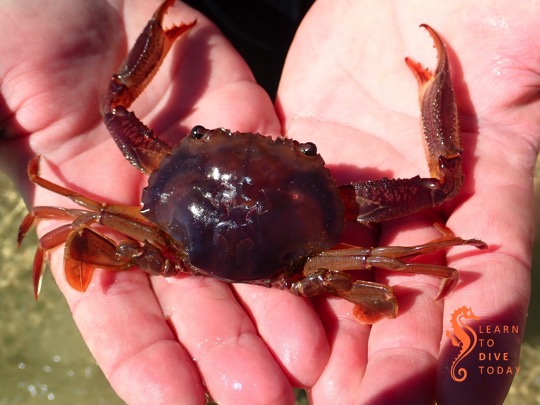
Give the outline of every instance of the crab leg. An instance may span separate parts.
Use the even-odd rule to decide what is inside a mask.
[[[433,74],[418,63],[406,57],[406,62],[418,81],[421,113],[427,157],[431,178],[422,178],[418,176],[408,179],[392,179],[384,178],[380,180],[361,182],[340,186],[340,192],[345,204],[347,220],[365,223],[378,222],[410,214],[439,205],[456,195],[463,181],[461,157],[462,153],[456,102],[449,67],[448,58],[444,44],[438,34],[428,25],[422,24],[433,38],[438,55],[438,64]]]
[[[309,274],[303,279],[293,283],[288,286],[289,290],[295,294],[307,297],[312,297],[327,293],[341,297],[355,304],[353,314],[358,321],[365,324],[372,324],[383,318],[394,318],[397,316],[398,304],[391,287],[382,284],[361,280],[353,281],[350,275],[341,271],[329,270],[325,268],[321,268]]]
[[[180,272],[182,261],[175,262],[178,266],[174,264],[164,255],[168,252],[147,241],[140,242],[132,239],[125,239],[117,243],[92,229],[88,227],[81,227],[74,232],[72,232],[66,242],[66,254],[73,261],[90,264],[115,271],[124,271],[131,267],[136,266],[140,268],[149,274],[154,275],[160,275],[166,277],[174,275]]]
[[[96,267],[117,271],[123,271],[136,266],[153,275],[172,276],[188,265],[183,263],[183,252],[176,243],[158,229],[147,224],[141,224],[131,218],[111,213],[89,213],[76,218],[72,223],[61,226],[47,233],[40,238],[33,265],[33,276],[34,296],[38,297],[43,273],[44,253],[64,243],[64,270],[67,281],[75,289],[79,291],[86,291]],[[104,224],[109,228],[121,231],[127,236],[131,235],[138,238],[123,240],[117,244],[103,235],[88,227],[93,223]],[[40,211],[54,207],[35,207]]]
[[[141,34],[118,72],[113,75],[102,109],[105,124],[127,160],[134,166],[143,172],[149,174],[158,167],[162,158],[171,152],[172,147],[166,142],[156,137],[151,129],[145,125],[131,112],[127,110],[132,103],[141,93],[154,76],[175,40],[183,33],[187,31],[195,25],[196,21],[178,26],[174,26],[165,30],[162,25],[163,18],[168,8],[174,4],[175,0],[166,0],[156,11]]]
[[[90,283],[94,270],[98,267],[113,271],[124,271],[136,265],[150,274],[157,274],[170,277],[178,272],[177,267],[165,258],[159,249],[146,241],[141,244],[133,240],[124,240],[117,243],[88,227],[83,226],[70,233],[66,241],[64,258],[66,279],[73,288],[84,293]]]
[[[34,207],[23,219],[19,227],[17,240],[19,247],[26,236],[37,220],[42,219],[48,219],[71,220],[84,214],[88,213],[88,211],[63,208],[61,207],[47,207],[41,206],[39,207]]]
[[[57,228],[41,237],[34,256],[32,275],[34,296],[37,301],[40,292],[43,274],[43,267],[45,259],[45,252],[58,246],[64,242],[71,231],[70,223]]]
[[[343,272],[349,270],[367,270],[375,267],[388,270],[417,274],[423,274],[441,278],[441,282],[436,300],[445,298],[458,282],[458,271],[448,266],[414,263],[409,263],[405,261],[419,255],[437,251],[454,246],[465,245],[474,246],[481,249],[486,248],[486,243],[476,239],[464,239],[454,236],[449,229],[440,225],[436,227],[443,233],[441,237],[425,244],[407,247],[393,246],[388,247],[366,248],[354,247],[327,251],[308,259],[304,266],[305,278],[293,283],[289,286],[284,286],[297,294],[310,297],[324,293],[331,293],[346,299],[355,304],[354,315],[360,322],[371,324],[384,317],[393,319],[397,314],[397,302],[390,287],[376,283],[361,280],[353,281],[350,275]]]
[[[81,226],[81,224],[95,222],[95,214],[84,210],[74,209],[67,209],[59,207],[42,207],[34,207],[31,212],[26,215],[19,228],[18,235],[18,245],[20,246],[27,233],[38,220],[45,219],[69,220],[73,223],[63,225],[47,233],[40,238],[38,246],[35,253],[33,264],[33,285],[34,295],[37,300],[40,291],[43,272],[43,268],[45,252],[55,248],[66,241],[73,229]]]
[[[41,156],[37,155],[30,160],[27,167],[27,173],[28,177],[31,182],[55,193],[67,197],[77,204],[92,211],[97,211],[106,210],[113,212],[120,213],[141,219],[145,218],[139,213],[139,207],[135,206],[117,205],[101,203],[81,194],[51,182],[45,179],[39,175],[39,165]],[[55,218],[60,218],[67,219],[64,217],[71,215],[68,213],[72,210],[54,207],[39,207],[43,213],[48,209],[55,211],[58,215],[46,216],[42,217]],[[33,211],[36,214],[37,206]],[[67,213],[61,215],[61,211]],[[25,219],[24,221],[29,221]]]
[[[46,180],[39,175],[39,156],[35,156],[28,164],[28,177],[34,183],[60,195],[67,197],[86,209],[71,209],[43,206],[35,207],[23,220],[18,231],[18,241],[20,245],[32,226],[38,221],[44,219],[54,219],[72,222],[61,226],[40,237],[33,264],[34,293],[37,300],[41,283],[46,252],[66,242],[64,253],[65,274],[70,286],[82,292],[88,287],[96,266],[118,271],[125,270],[132,266],[138,266],[150,274],[172,275],[180,271],[186,254],[181,246],[171,237],[140,214],[138,207],[100,203],[88,197]],[[116,244],[109,239],[89,228],[93,224],[99,224],[122,233],[129,238]],[[179,263],[175,268],[170,263]]]

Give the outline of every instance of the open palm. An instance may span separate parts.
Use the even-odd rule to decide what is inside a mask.
[[[52,253],[52,270],[71,307],[81,333],[118,394],[129,403],[202,403],[205,391],[222,403],[292,403],[291,386],[309,387],[312,403],[389,402],[398,391],[400,399],[417,403],[468,398],[475,394],[459,392],[443,370],[436,382],[437,359],[448,362],[439,346],[451,311],[466,304],[491,322],[523,324],[527,301],[532,213],[531,173],[538,144],[536,89],[539,81],[534,69],[540,62],[534,41],[536,26],[532,11],[514,10],[505,14],[493,5],[467,13],[456,7],[445,15],[418,2],[381,5],[319,0],[306,18],[291,49],[278,94],[277,115],[268,97],[255,83],[246,65],[216,29],[199,15],[178,3],[168,16],[174,22],[198,20],[196,28],[180,40],[149,87],[134,105],[138,117],[173,144],[195,124],[276,135],[282,132],[301,141],[314,141],[340,182],[386,176],[409,177],[426,172],[420,138],[415,82],[402,60],[405,51],[426,64],[435,63],[428,35],[416,26],[427,22],[441,33],[449,46],[464,136],[467,182],[461,195],[437,214],[459,235],[482,238],[495,248],[487,254],[462,255],[460,250],[441,260],[462,270],[462,283],[444,303],[433,301],[438,282],[428,277],[381,275],[381,281],[402,285],[396,288],[401,311],[398,319],[381,322],[371,328],[357,324],[349,314],[352,305],[340,299],[322,298],[312,303],[287,292],[248,285],[228,285],[212,279],[186,276],[173,278],[149,277],[139,270],[115,274],[97,270],[89,290],[83,294],[68,288],[62,273],[61,250]],[[3,42],[0,46],[2,166],[15,180],[29,205],[67,206],[65,199],[40,189],[33,189],[25,178],[25,163],[35,154],[43,155],[42,176],[103,201],[136,205],[146,179],[123,159],[101,122],[98,105],[110,77],[159,2],[136,1],[89,3],[56,2],[45,10],[35,1],[8,3],[0,13]],[[434,237],[433,214],[385,224],[376,236],[352,227],[346,236],[354,243],[414,244]],[[490,394],[500,401],[510,380],[507,376]],[[38,229],[41,234],[56,226],[44,220]],[[508,341],[507,351],[515,351],[515,341]],[[466,14],[460,25],[453,21]]]
[[[435,66],[435,53],[426,31],[417,27],[424,22],[438,30],[447,44],[456,92],[464,144],[465,183],[461,194],[437,213],[387,223],[382,226],[379,244],[412,244],[434,237],[431,222],[439,215],[457,235],[484,239],[491,246],[490,253],[466,254],[454,250],[444,259],[448,265],[460,269],[462,282],[443,303],[430,300],[436,294],[437,280],[416,276],[380,275],[395,288],[401,311],[397,319],[376,323],[370,331],[349,321],[346,304],[336,301],[321,314],[331,341],[331,356],[322,376],[310,392],[314,403],[430,403],[436,397],[439,403],[502,402],[513,376],[474,376],[478,371],[476,362],[467,383],[452,382],[448,369],[457,352],[445,335],[451,313],[461,306],[470,307],[485,323],[493,325],[518,325],[523,329],[529,291],[530,248],[533,232],[532,173],[538,148],[538,99],[540,48],[533,40],[538,32],[538,19],[532,10],[511,8],[504,2],[447,4],[447,10],[439,4],[416,1],[387,3],[318,1],[304,19],[289,53],[278,93],[278,107],[284,127],[291,137],[315,142],[328,163],[334,165],[337,179],[343,182],[380,176],[409,177],[428,172],[423,153],[415,80],[402,59],[408,55],[428,66]],[[510,352],[515,367],[519,354],[519,335],[497,339],[497,351]],[[366,168],[368,172],[357,173],[357,167]]]

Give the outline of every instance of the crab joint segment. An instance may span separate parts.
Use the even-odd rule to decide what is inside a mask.
[[[364,223],[379,222],[406,215],[412,214],[428,208],[434,207],[455,196],[463,183],[461,139],[456,102],[450,72],[448,58],[444,44],[438,34],[430,27],[423,24],[433,38],[438,55],[438,63],[434,74],[407,57],[406,62],[418,81],[420,106],[427,157],[431,178],[422,178],[418,176],[408,179],[392,179],[384,178],[379,180],[360,182],[340,186],[340,193],[345,203],[347,220],[356,221]]]
[[[138,169],[147,174],[158,168],[159,164],[163,157],[169,154],[172,148],[167,142],[155,136],[152,130],[140,121],[133,112],[128,111],[129,106],[142,92],[153,78],[176,39],[195,25],[197,21],[165,29],[162,24],[164,16],[168,8],[174,4],[175,0],[170,0],[163,3],[156,11],[137,40],[118,72],[113,75],[108,91],[102,106],[102,110],[105,124],[126,159]]]

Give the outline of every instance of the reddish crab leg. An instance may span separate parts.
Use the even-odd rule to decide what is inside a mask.
[[[436,300],[445,298],[458,282],[458,271],[448,266],[417,263],[410,263],[403,261],[419,255],[437,251],[454,246],[467,245],[483,249],[487,247],[484,242],[476,239],[464,239],[457,237],[447,228],[441,225],[436,225],[443,235],[439,239],[420,245],[405,247],[395,246],[371,248],[354,247],[327,251],[308,259],[304,267],[305,278],[294,283],[290,286],[283,286],[300,295],[309,296],[318,295],[325,292],[334,294],[355,303],[354,315],[362,323],[371,324],[384,317],[393,319],[397,314],[398,306],[391,287],[376,283],[361,280],[353,281],[349,274],[343,272],[349,270],[366,270],[375,267],[383,269],[414,274],[423,274],[441,278],[441,282]]]
[[[288,285],[280,285],[281,288],[287,288],[295,294],[310,297],[328,293],[341,297],[355,304],[353,312],[356,319],[360,322],[366,324],[372,324],[383,318],[393,318],[397,317],[398,307],[397,301],[390,286],[362,280],[353,281],[350,275],[341,271],[328,270],[327,268],[321,268],[309,274],[303,279]]]
[[[37,155],[30,160],[27,167],[27,174],[30,181],[57,194],[67,197],[77,204],[90,210],[97,211],[106,210],[112,212],[119,213],[139,218],[144,220],[144,217],[140,213],[140,208],[137,206],[117,205],[102,203],[96,201],[86,196],[51,182],[45,179],[39,175],[39,164],[41,156]],[[71,210],[54,207],[39,207],[41,210],[45,210],[49,209],[69,212]],[[63,216],[60,212],[58,216],[54,215],[55,219]],[[37,207],[33,209],[35,213],[38,207]]]
[[[71,225],[69,224],[57,228],[41,237],[35,253],[33,264],[33,269],[32,273],[34,297],[37,301],[40,290],[43,274],[44,256],[47,251],[56,247],[63,243],[71,230]]]
[[[443,192],[447,199],[453,198],[459,190],[463,181],[461,169],[461,158],[462,152],[457,107],[450,72],[448,59],[445,46],[438,34],[427,24],[420,25],[427,30],[433,39],[438,53],[438,64],[434,74],[409,58],[404,59],[408,66],[415,75],[419,86],[419,98],[422,114],[421,114],[425,137],[426,153],[431,176],[440,180]]]
[[[65,247],[64,262],[66,279],[71,286],[78,291],[85,291],[89,285],[96,266],[110,270],[126,270],[129,266],[129,262],[115,254],[116,250],[114,243],[110,240],[84,226],[72,231],[65,241]]]
[[[19,228],[18,235],[18,245],[20,246],[23,240],[36,221],[43,219],[72,220],[77,219],[78,223],[91,221],[92,214],[84,210],[72,209],[68,209],[60,207],[35,207],[24,218]],[[37,300],[40,291],[43,272],[44,256],[45,252],[54,248],[64,243],[69,234],[74,229],[74,225],[79,226],[74,222],[61,226],[43,235],[39,240],[39,244],[34,257],[33,268],[33,288],[35,297]]]
[[[102,109],[105,124],[127,160],[134,166],[143,172],[148,174],[157,169],[163,157],[170,153],[172,147],[166,142],[155,136],[152,130],[145,125],[131,112],[127,110],[133,101],[137,98],[154,76],[175,40],[182,34],[194,26],[196,21],[178,26],[174,25],[170,28],[165,30],[162,25],[164,16],[167,10],[174,4],[175,0],[167,0],[156,11],[139,37],[119,71],[113,75]]]
[[[87,213],[89,211],[68,209],[60,207],[34,207],[23,219],[19,227],[17,240],[19,247],[26,236],[37,220],[44,219],[73,220],[75,218]]]
[[[380,180],[361,182],[340,186],[340,192],[345,204],[347,220],[356,221],[364,223],[379,222],[413,213],[436,206],[455,196],[463,181],[461,165],[461,151],[459,126],[456,102],[449,67],[448,59],[444,44],[436,32],[430,27],[423,24],[433,38],[438,54],[438,63],[434,74],[407,57],[406,62],[415,75],[419,85],[419,96],[428,164],[432,178],[422,178],[418,176],[408,179],[392,179],[384,178]]]
[[[64,257],[65,275],[70,285],[77,290],[84,291],[90,283],[94,270],[98,266],[112,270],[121,271],[137,265],[149,273],[169,276],[178,272],[183,264],[184,253],[175,240],[141,215],[138,207],[100,203],[88,197],[48,181],[39,175],[39,156],[35,156],[28,164],[28,177],[33,183],[66,197],[88,210],[43,206],[34,208],[22,221],[18,234],[19,245],[35,222],[44,219],[68,220],[72,222],[61,226],[47,233],[40,238],[33,265],[33,281],[35,298],[38,297],[42,277],[45,252],[65,243]],[[93,224],[99,224],[123,233],[128,239],[116,244],[104,236],[87,228]],[[179,266],[173,266],[166,255],[170,255]]]

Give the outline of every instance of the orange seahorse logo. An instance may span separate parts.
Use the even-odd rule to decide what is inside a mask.
[[[464,306],[455,310],[451,317],[451,321],[452,331],[446,330],[446,336],[451,339],[453,345],[461,348],[460,349],[459,353],[452,363],[451,370],[451,375],[452,379],[458,382],[464,381],[467,377],[467,370],[462,367],[458,369],[458,365],[464,358],[470,354],[477,344],[477,335],[474,329],[464,323],[464,320],[477,320],[481,319],[474,315],[471,309]]]

